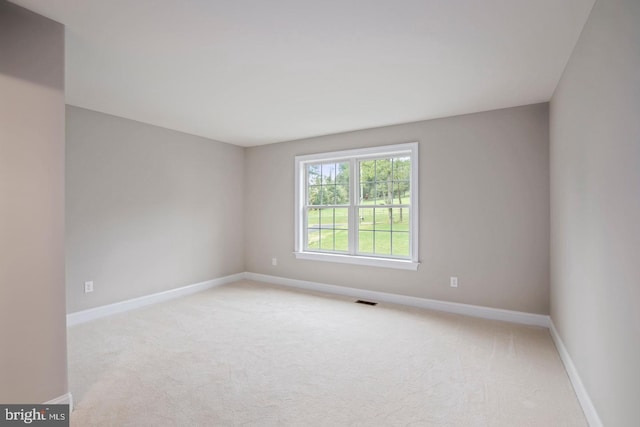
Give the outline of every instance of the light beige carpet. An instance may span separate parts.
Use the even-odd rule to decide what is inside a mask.
[[[384,304],[373,307],[356,304],[351,299],[303,292],[250,282],[240,282],[172,301],[72,327],[69,331],[70,384],[76,406],[71,418],[72,426],[542,426],[582,426],[587,425],[548,330]]]

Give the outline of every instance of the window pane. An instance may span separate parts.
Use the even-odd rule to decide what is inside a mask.
[[[322,208],[324,209],[317,209],[320,214],[320,218],[319,222],[322,229],[336,229],[347,230],[349,227],[349,209],[345,208]]]
[[[347,252],[348,250],[348,243],[349,241],[348,230],[344,229],[346,230],[336,230],[334,235],[335,237],[335,250],[338,251],[342,251]]]
[[[319,209],[311,208],[307,210],[307,226],[311,228],[312,227],[318,227],[319,223],[320,215]]]
[[[395,208],[391,211],[393,211],[393,222],[392,227],[393,231],[409,231],[409,227],[410,221],[409,223],[410,208]]]
[[[393,159],[393,179],[397,181],[409,181],[410,177],[410,157],[397,157]]]
[[[374,190],[373,183],[362,183],[361,181],[360,186],[360,204],[371,204],[374,199]]]
[[[391,193],[392,182],[381,181],[376,183],[377,191],[377,205],[381,205],[390,204],[388,197]]]
[[[320,212],[320,228],[325,229],[333,229],[334,227],[334,209],[332,208],[324,208],[319,210]]]
[[[322,167],[322,183],[326,185],[330,184],[330,185],[334,184],[335,180],[335,175],[336,165],[333,163],[329,164],[323,164]]]
[[[349,208],[310,208],[307,212],[308,223],[307,234],[307,249],[312,250],[349,252]]]
[[[409,232],[392,232],[392,255],[399,256],[409,256]]]
[[[350,201],[349,193],[350,189],[349,184],[349,162],[341,163],[312,164],[307,166],[307,205],[319,206],[322,205],[348,205]]]
[[[334,205],[335,203],[335,186],[333,185],[323,186],[324,191],[323,196],[323,204],[326,205]]]
[[[374,205],[377,204],[378,196],[379,195],[377,186],[375,181],[374,181],[370,183],[370,187],[371,191],[370,193],[369,202]]]
[[[361,253],[369,253],[369,254],[373,253],[373,239],[374,231],[360,231],[358,235],[359,240],[358,245],[358,251]]]
[[[307,166],[307,184],[310,185],[317,185],[321,184],[321,165],[317,164],[312,164]]]
[[[409,181],[393,181],[393,190],[394,204],[410,204],[409,195]]]
[[[324,187],[317,185],[309,185],[308,188],[307,194],[308,198],[307,203],[309,205],[321,205],[322,203],[322,188]]]
[[[360,161],[359,165],[360,173],[360,179],[361,183],[365,183],[375,181],[375,160],[363,160],[365,161]]]
[[[338,229],[347,230],[348,228],[348,209],[346,208],[336,208],[335,210],[334,208],[335,216],[335,228]]]
[[[360,203],[369,203],[375,200],[375,161],[371,160],[368,160],[359,162],[360,184]]]
[[[360,174],[360,204],[370,203],[378,205],[382,203],[387,204],[394,204],[407,203],[409,190],[410,168],[410,157],[393,157],[385,159],[368,160],[359,162]]]
[[[373,213],[374,209],[370,208],[359,208],[359,219],[358,217],[359,224],[359,230],[374,230]]]
[[[334,248],[334,238],[333,233],[334,233],[333,229],[324,229],[321,231],[320,248],[320,249],[325,250],[333,250]]]
[[[307,245],[308,249],[318,249],[319,247],[320,235],[320,231],[317,229],[308,229],[307,232]]]
[[[386,255],[391,254],[391,233],[387,231],[374,231],[374,253],[377,254]]]
[[[336,184],[345,186],[348,188],[350,181],[349,166],[349,162],[344,162],[336,164],[336,176],[335,180]]]
[[[376,181],[377,192],[378,204],[384,203],[385,204],[392,204],[391,198],[393,185],[392,187],[392,181]]]
[[[349,190],[347,186],[330,185],[328,186],[323,186],[323,205],[349,205]]]
[[[348,205],[350,201],[349,198],[349,189],[348,185],[337,185],[335,188],[336,199],[335,204],[338,205]]]
[[[391,216],[392,208],[376,208],[374,213],[375,217],[375,230],[391,230]]]
[[[387,181],[387,179],[391,179],[392,171],[392,163],[391,159],[380,159],[375,161],[376,181]]]

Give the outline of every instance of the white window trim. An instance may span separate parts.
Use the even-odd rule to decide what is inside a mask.
[[[419,171],[418,142],[408,143],[331,152],[297,156],[295,158],[295,212],[294,216],[295,226],[295,236],[294,253],[297,259],[333,262],[411,270],[417,270],[420,264],[418,252],[419,242],[419,203],[418,199],[419,191]],[[356,173],[354,156],[360,159],[370,157],[378,157],[386,155],[396,155],[400,152],[409,152],[411,157],[410,228],[410,259],[400,259],[347,254],[314,252],[304,251],[304,234],[302,228],[303,224],[305,191],[306,186],[304,168],[305,164],[320,161],[329,161],[351,159],[351,176]],[[350,206],[354,205],[353,198],[358,196],[357,179],[350,179],[351,190],[350,195],[352,202]],[[356,230],[355,215],[351,214],[349,218],[349,230]],[[350,236],[350,247],[355,247],[355,231]]]

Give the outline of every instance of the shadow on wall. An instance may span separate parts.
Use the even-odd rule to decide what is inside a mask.
[[[61,49],[51,49],[50,43],[37,43],[44,38],[52,40],[59,40],[64,44],[64,29],[62,25],[55,27],[38,25],[42,21],[33,18],[39,15],[3,0],[0,0],[3,4],[0,8],[0,27],[6,36],[0,37],[0,73],[59,90],[60,82],[64,81],[64,62],[57,59]],[[48,64],[45,68],[33,67],[34,58],[38,58],[39,64]],[[63,36],[51,38],[51,31],[59,31]],[[22,49],[26,45],[31,49]]]

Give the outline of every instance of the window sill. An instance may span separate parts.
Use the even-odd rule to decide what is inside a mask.
[[[409,270],[416,271],[421,263],[407,260],[384,258],[380,258],[361,256],[308,252],[294,252],[297,259],[353,264],[387,268]]]

